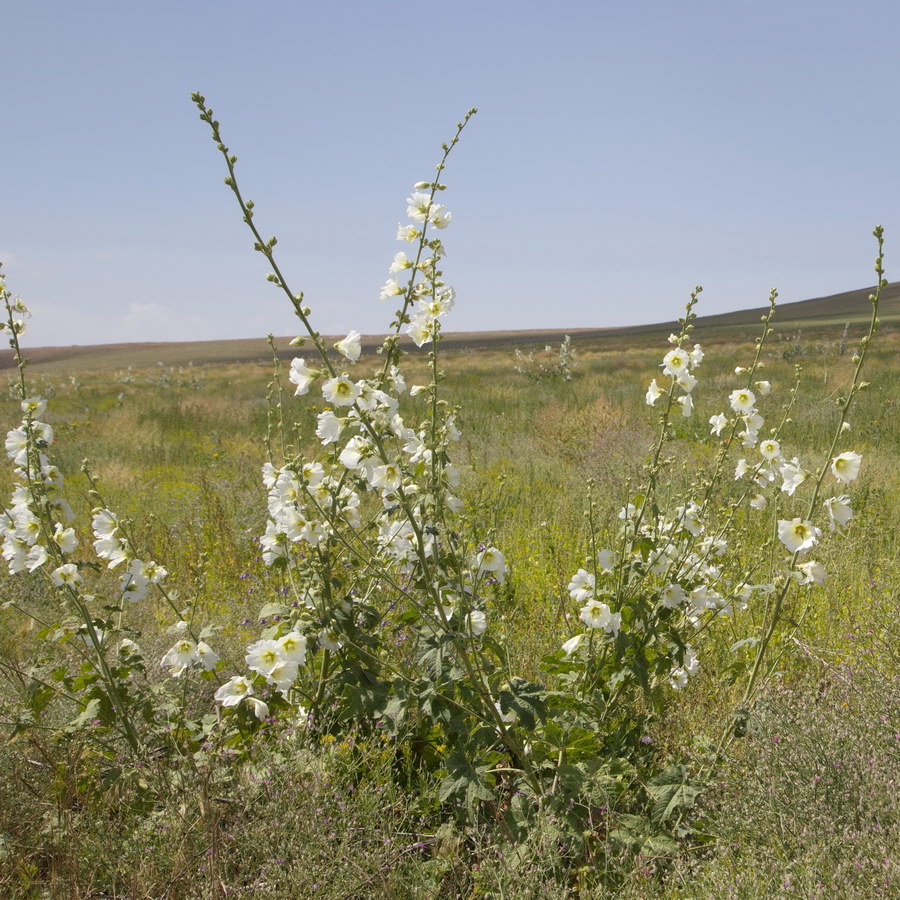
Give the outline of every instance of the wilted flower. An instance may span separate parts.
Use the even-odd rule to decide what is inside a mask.
[[[792,496],[795,492],[797,488],[807,478],[806,474],[800,466],[798,457],[794,457],[791,462],[782,464],[779,469],[783,481],[781,490]]]
[[[711,433],[717,436],[721,435],[721,433],[728,424],[728,418],[722,413],[711,416],[708,423],[711,425]]]
[[[387,300],[394,296],[400,295],[405,293],[405,289],[395,278],[389,278],[381,289],[379,296],[379,300]]]
[[[218,654],[205,642],[201,640],[197,644],[197,658],[203,668],[208,671],[212,671],[215,667],[219,659]]]
[[[645,396],[646,404],[650,406],[653,406],[658,398],[663,395],[664,391],[659,387],[655,379],[653,379],[648,388]]]
[[[562,645],[562,649],[567,656],[570,656],[578,650],[584,641],[586,636],[584,633],[576,635],[568,640]]]
[[[820,586],[824,585],[826,574],[824,566],[820,563],[816,561],[808,561],[798,565],[799,571],[803,574],[803,578],[800,583],[805,584],[815,583]]]
[[[835,530],[835,527],[843,528],[853,517],[853,512],[849,504],[849,495],[841,495],[843,496],[829,498],[823,502],[829,517],[830,530]]]
[[[602,571],[606,572],[610,572],[615,568],[617,554],[616,551],[605,549],[601,549],[597,555],[599,564]]]
[[[295,358],[292,361],[289,373],[289,381],[296,386],[295,396],[306,395],[312,382],[317,377],[318,372],[308,367],[303,358]]]
[[[693,410],[693,400],[692,395],[688,393],[680,397],[675,400],[682,406],[682,417],[690,417]]]
[[[269,717],[269,708],[267,704],[258,698],[251,696],[247,696],[245,699],[251,710],[257,719],[263,720]]]
[[[318,415],[317,422],[316,434],[320,439],[323,445],[334,443],[339,439],[342,429],[342,423],[331,410],[326,410]]]

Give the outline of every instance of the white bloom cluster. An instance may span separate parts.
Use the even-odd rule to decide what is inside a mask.
[[[410,269],[412,273],[408,287],[403,287],[396,278],[390,277],[380,291],[379,299],[386,300],[396,296],[404,296],[404,307],[400,316],[405,315],[408,307],[415,304],[405,331],[419,347],[434,340],[441,318],[452,310],[455,300],[455,291],[443,281],[438,266],[444,254],[443,243],[438,239],[425,240],[428,225],[444,230],[450,223],[452,216],[445,206],[434,202],[433,193],[439,186],[428,183],[418,183],[432,190],[429,194],[417,189],[407,201],[407,214],[416,225],[398,226],[397,239],[409,243],[419,240],[420,244],[419,262],[409,259],[405,253],[397,253],[390,268],[391,276]],[[421,250],[431,250],[431,255],[421,260]]]
[[[121,595],[135,603],[146,598],[150,586],[161,584],[168,574],[166,569],[152,561],[144,561],[134,557],[129,544],[122,532],[118,517],[107,508],[98,508],[93,511],[92,527],[95,540],[93,544],[96,555],[108,563],[108,568],[113,569],[124,563],[129,563],[120,578]]]
[[[704,352],[699,344],[695,344],[693,350],[689,351],[678,346],[671,350],[665,355],[661,364],[663,375],[670,377],[670,392],[676,387],[682,389],[680,397],[673,394],[674,402],[679,403],[683,417],[691,417],[694,408],[692,393],[699,379],[692,373],[700,366],[704,357]],[[645,397],[647,405],[653,406],[660,397],[667,392],[665,388],[660,387],[654,377],[647,390]]]
[[[70,555],[78,544],[73,529],[56,522],[51,535],[43,524],[35,505],[38,492],[45,499],[49,510],[70,523],[73,517],[72,510],[61,495],[64,480],[58,469],[50,461],[45,451],[54,441],[53,427],[39,419],[46,412],[46,401],[39,397],[28,397],[20,403],[24,415],[21,424],[8,432],[5,445],[8,458],[13,462],[17,483],[13,491],[10,504],[0,518],[0,531],[2,535],[2,552],[10,573],[33,572],[45,564],[50,557],[48,550],[52,542],[59,554]],[[73,574],[68,570],[59,573],[54,583],[61,585],[77,583],[80,578],[76,570]],[[25,316],[29,311],[19,299],[12,306]]]

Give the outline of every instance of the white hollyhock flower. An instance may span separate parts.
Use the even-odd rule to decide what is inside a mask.
[[[616,551],[607,549],[603,549],[598,552],[598,562],[602,571],[607,572],[611,572],[615,567],[617,555]]]
[[[99,540],[111,538],[115,533],[118,527],[118,523],[114,513],[106,509],[97,509],[92,518],[92,526],[95,537]]]
[[[215,700],[221,703],[225,707],[232,707],[237,705],[240,701],[246,697],[250,697],[253,693],[253,689],[252,685],[248,679],[242,676],[235,676],[227,682],[219,687],[214,696]]]
[[[829,498],[823,502],[829,517],[830,530],[834,531],[836,527],[843,528],[853,517],[853,512],[849,504],[849,495],[841,495],[843,496]]]
[[[374,487],[389,492],[396,491],[402,483],[402,474],[399,468],[393,464],[389,463],[374,468],[371,473],[370,484]]]
[[[29,397],[21,401],[20,407],[26,414],[30,413],[35,418],[40,418],[46,410],[46,401],[39,397]]]
[[[25,429],[21,427],[8,431],[5,444],[7,454],[9,458],[15,461],[17,465],[25,465],[27,454],[27,433]]]
[[[666,354],[661,365],[663,369],[664,374],[676,379],[687,372],[690,361],[690,357],[688,353],[680,348],[675,348]]]
[[[334,443],[339,439],[343,426],[339,418],[330,410],[326,410],[318,415],[317,422],[316,434],[320,439],[323,445]]]
[[[488,547],[477,554],[475,562],[476,568],[479,572],[483,571],[492,573],[496,579],[502,583],[506,572],[506,564],[504,554],[496,548],[492,547]]]
[[[351,330],[349,334],[343,339],[334,344],[337,351],[352,362],[357,362],[361,354],[361,334],[355,330]]]
[[[723,413],[720,413],[710,417],[709,422],[711,429],[710,433],[719,436],[728,424],[729,420]]]
[[[278,639],[277,643],[281,656],[289,662],[296,663],[298,666],[303,664],[305,660],[307,649],[307,639],[303,635],[296,631],[292,631]]]
[[[768,502],[765,496],[761,494],[757,494],[749,501],[749,505],[753,508],[759,511],[765,510],[768,504]]]
[[[277,641],[269,639],[258,641],[248,647],[245,660],[250,669],[265,677],[269,675],[284,659]]]
[[[198,659],[197,649],[195,644],[190,639],[182,639],[170,648],[162,659],[161,665],[170,667],[170,674],[174,677],[178,677]]]
[[[735,470],[735,480],[740,480],[751,468],[751,467],[747,460],[743,458],[739,460]]]
[[[399,224],[396,237],[399,240],[410,243],[417,239],[420,235],[420,232],[412,225],[406,224],[408,225]]]
[[[54,570],[50,575],[52,583],[57,587],[68,586],[74,586],[82,582],[82,578],[76,565],[72,563],[68,563],[61,566]]]
[[[693,348],[689,355],[690,357],[690,364],[692,368],[696,368],[700,365],[704,358],[704,353],[699,343],[695,343]]]
[[[407,210],[407,214],[412,221],[421,222],[427,222],[433,202],[430,194],[419,192],[415,192],[407,201],[408,205]]]
[[[683,417],[690,417],[693,411],[693,400],[691,394],[685,394],[684,396],[677,398],[677,402],[681,405]]]
[[[778,520],[778,536],[785,547],[791,552],[801,552],[810,548],[815,545],[821,533],[819,529],[811,523],[797,517],[791,520]]]
[[[703,532],[704,526],[699,517],[701,507],[697,504],[692,502],[686,507],[676,507],[676,519],[682,527],[692,535],[697,536]]]
[[[311,384],[317,376],[318,372],[308,367],[303,358],[296,358],[292,360],[289,375],[289,381],[296,386],[295,396],[305,395],[309,390]]]
[[[567,656],[570,656],[580,648],[585,639],[586,635],[583,633],[574,636],[568,640],[562,645],[562,649]]]
[[[679,690],[685,687],[688,682],[688,674],[684,669],[679,667],[672,670],[668,680],[670,684],[674,689]]]
[[[592,598],[595,588],[595,576],[584,569],[579,569],[572,578],[568,586],[569,595],[574,600],[580,603]]]
[[[325,400],[337,406],[349,406],[353,404],[359,395],[360,389],[348,376],[343,375],[330,379],[323,384],[322,391]]]
[[[759,450],[762,456],[768,461],[772,461],[778,458],[781,454],[780,443],[776,440],[772,439],[768,439],[761,442],[759,446]]]
[[[820,563],[816,561],[808,561],[798,565],[798,569],[802,573],[803,577],[800,583],[805,584],[814,583],[820,586],[824,585],[826,574],[824,566]]]
[[[60,523],[56,523],[54,531],[54,540],[61,552],[65,554],[69,554],[73,552],[77,545],[78,541],[73,528],[64,528]]]
[[[862,456],[852,451],[848,451],[841,454],[834,458],[831,465],[831,469],[836,479],[844,483],[848,483],[856,478],[859,472]]]
[[[277,525],[270,519],[267,523],[266,532],[260,539],[260,544],[265,565],[270,566],[276,559],[287,557],[288,553],[287,540],[287,535],[283,532],[278,530]]]
[[[646,405],[653,406],[658,398],[664,394],[664,390],[659,387],[655,378],[651,382],[647,390],[645,397]]]
[[[435,203],[431,208],[429,215],[429,221],[435,228],[444,229],[449,225],[452,220],[452,213],[443,206]]]
[[[752,415],[755,411],[754,405],[756,400],[754,393],[748,389],[738,389],[731,392],[729,396],[729,400],[731,407],[734,411],[744,415]]]
[[[281,659],[266,677],[268,682],[274,685],[281,693],[286,693],[292,686],[297,677],[298,671],[298,663]]]
[[[771,390],[771,385],[769,381],[762,380],[754,383],[754,385],[759,391],[762,396],[765,396],[769,394]]]
[[[619,630],[621,618],[619,613],[613,614],[608,605],[596,599],[590,599],[580,611],[579,619],[589,627],[595,629],[603,628],[608,633],[616,634]]]
[[[341,649],[343,645],[339,638],[338,632],[331,630],[323,630],[320,634],[319,639],[319,643],[322,648],[331,652],[335,652]]]
[[[479,610],[474,610],[465,617],[465,629],[467,633],[469,632],[476,637],[481,635],[485,632],[487,625],[486,616],[484,612]]]
[[[433,340],[433,327],[426,318],[416,317],[407,325],[405,330],[419,348]]]
[[[660,592],[660,601],[665,608],[674,609],[686,601],[686,595],[683,588],[678,583],[670,583]]]

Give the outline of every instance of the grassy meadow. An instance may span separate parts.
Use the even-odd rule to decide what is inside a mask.
[[[892,285],[883,326],[866,363],[867,386],[850,416],[854,446],[865,462],[851,489],[855,516],[846,533],[826,533],[817,556],[829,572],[824,587],[796,594],[772,652],[779,661],[742,739],[736,740],[691,814],[692,831],[673,851],[635,854],[613,834],[646,798],[639,779],[624,776],[614,803],[597,805],[588,857],[572,866],[551,816],[537,821],[525,841],[511,841],[501,818],[455,824],[438,797],[439,766],[416,766],[381,737],[343,738],[310,746],[281,731],[260,742],[252,757],[211,779],[185,761],[170,795],[148,803],[121,790],[95,791],[98,774],[77,738],[55,742],[53,714],[20,728],[29,690],[28,668],[49,651],[34,636],[40,626],[9,609],[0,609],[0,894],[7,897],[280,897],[284,898],[451,897],[900,897],[900,589],[900,344]],[[67,477],[69,498],[81,518],[93,505],[79,467],[86,458],[108,504],[131,523],[176,590],[195,599],[197,617],[221,627],[215,639],[227,675],[240,670],[245,645],[257,636],[260,608],[278,597],[276,580],[263,564],[257,539],[266,527],[265,493],[260,477],[270,419],[266,390],[273,370],[263,344],[229,360],[227,347],[201,355],[173,346],[75,354],[34,353],[31,390],[49,400],[47,419],[57,432],[53,458]],[[510,669],[546,682],[541,662],[573,634],[577,612],[566,586],[588,552],[585,507],[589,482],[598,504],[599,534],[612,542],[629,485],[637,483],[654,438],[655,419],[643,396],[665,350],[668,329],[573,334],[578,363],[571,382],[516,373],[513,347],[534,344],[534,335],[446,343],[441,352],[446,398],[460,408],[457,457],[468,518],[506,554],[509,572],[491,620],[508,649]],[[799,363],[800,397],[780,438],[788,454],[821,461],[862,324],[831,307],[810,317],[776,315],[777,332],[762,354],[776,405],[785,401]],[[731,647],[759,630],[762,611],[755,604],[704,636],[700,672],[661,715],[646,714],[647,769],[677,761],[698,770],[737,702],[735,683],[748,662],[747,651]],[[759,316],[734,321],[700,320],[695,336],[707,353],[694,416],[676,421],[672,489],[690,484],[698,467],[709,462],[708,422],[735,384],[734,367],[750,360]],[[147,602],[135,610],[150,671],[171,645],[169,610]],[[3,579],[4,598],[26,597],[54,623],[54,603],[36,574]],[[318,394],[284,399],[301,440],[313,448]],[[404,360],[408,384],[428,383],[425,356],[412,354]],[[12,392],[1,404],[7,428],[21,416]],[[350,374],[367,374],[376,358],[368,348]],[[196,698],[213,712],[212,689]],[[7,494],[12,480],[6,467],[0,485]]]

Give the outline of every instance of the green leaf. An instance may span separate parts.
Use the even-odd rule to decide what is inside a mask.
[[[648,783],[647,790],[655,801],[651,815],[654,824],[661,825],[667,820],[673,817],[678,811],[692,808],[702,788],[690,782],[683,768],[679,766],[671,766]]]
[[[289,608],[284,604],[276,602],[272,602],[264,605],[260,610],[258,615],[259,619],[263,619],[275,616],[284,617],[290,614]]]

